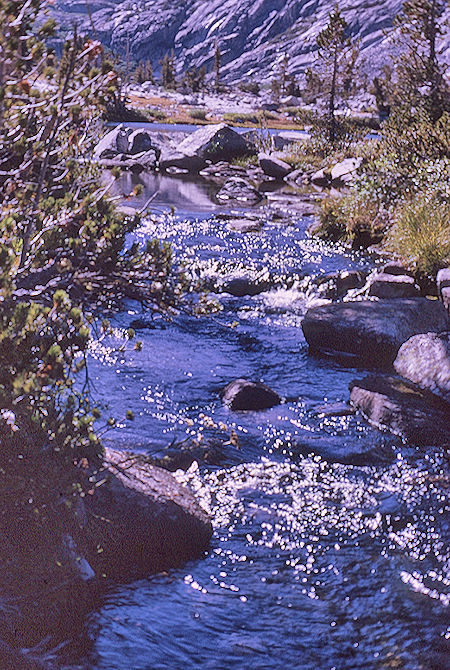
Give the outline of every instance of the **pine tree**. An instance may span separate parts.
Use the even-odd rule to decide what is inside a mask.
[[[221,53],[218,41],[216,43],[214,55],[214,61],[215,83],[215,90],[217,94],[220,89],[220,79],[221,57]]]
[[[167,52],[161,62],[161,66],[162,84],[164,88],[169,89],[176,89],[175,63],[175,59],[173,51],[169,55]]]
[[[434,124],[449,107],[448,98],[448,92],[443,75],[443,69],[438,62],[437,51],[437,40],[439,36],[444,34],[444,28],[439,22],[448,0],[408,0],[403,4],[402,11],[396,18],[395,24],[399,27],[400,33],[405,50],[397,64],[397,88],[396,101],[405,113],[407,106],[412,114],[418,111],[426,114]]]
[[[339,90],[343,73],[351,47],[350,41],[346,35],[347,23],[340,13],[337,7],[329,16],[328,24],[317,36],[318,56],[322,63],[326,80],[327,96],[327,114],[326,119],[327,129],[327,133],[330,143],[334,144],[337,138],[336,105]]]

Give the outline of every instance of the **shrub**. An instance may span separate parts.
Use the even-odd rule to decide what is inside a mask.
[[[146,115],[151,119],[155,119],[159,121],[163,121],[167,120],[168,117],[166,113],[161,110],[155,109],[146,109]]]
[[[428,198],[423,197],[398,205],[394,212],[394,224],[388,235],[387,241],[388,247],[399,254],[407,265],[416,272],[419,277],[434,276],[440,268],[448,266],[450,262],[450,204],[439,200],[435,195]]]
[[[206,110],[202,109],[191,109],[190,111],[189,109],[189,114],[193,119],[200,120],[205,120],[206,118]]]
[[[234,124],[244,124],[248,123],[253,124],[258,124],[259,120],[260,120],[258,115],[254,113],[225,113],[223,116],[224,121]]]
[[[350,241],[354,247],[366,247],[382,240],[389,222],[388,212],[383,206],[381,202],[364,193],[354,191],[350,194],[340,197],[331,196],[322,200],[321,209],[319,214],[320,225],[315,234],[323,239],[327,239],[331,241]]]

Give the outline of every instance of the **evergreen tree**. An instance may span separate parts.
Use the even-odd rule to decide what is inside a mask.
[[[220,79],[221,57],[221,53],[218,41],[216,43],[214,55],[214,61],[215,83],[215,90],[217,94],[220,89]]]
[[[169,54],[167,52],[161,62],[161,66],[162,84],[164,88],[169,89],[175,89],[176,87],[175,60],[174,53],[173,51]]]
[[[438,62],[437,51],[437,40],[439,36],[444,34],[444,28],[439,22],[448,0],[407,0],[403,5],[401,13],[396,17],[395,23],[399,28],[403,44],[405,49],[397,64],[397,80],[396,103],[404,115],[407,111],[407,107],[412,117],[418,111],[427,115],[434,124],[449,107],[448,95],[443,74],[443,69]]]
[[[342,76],[347,63],[348,56],[351,49],[351,44],[346,35],[347,24],[337,7],[329,16],[328,22],[326,26],[317,36],[318,55],[324,70],[323,74],[327,95],[327,113],[326,117],[327,133],[330,143],[335,144],[337,137],[336,106],[339,90],[342,84]]]

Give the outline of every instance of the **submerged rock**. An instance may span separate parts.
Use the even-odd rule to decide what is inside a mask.
[[[247,295],[254,296],[266,291],[270,288],[270,279],[267,275],[263,274],[255,277],[251,277],[244,275],[236,275],[226,278],[221,288],[221,292],[230,294],[236,297],[242,297]]]
[[[422,388],[430,391],[440,396],[450,403],[450,332],[440,333],[432,333],[420,334],[412,337],[401,346],[394,362],[394,367],[398,374],[417,384]],[[449,422],[450,420],[450,404],[449,406]]]
[[[450,442],[449,404],[433,394],[423,390],[417,385],[400,377],[388,376],[371,376],[350,383],[350,401],[369,421],[373,425],[379,428],[384,428],[418,446],[444,446]]]
[[[255,204],[262,200],[262,195],[244,179],[239,177],[232,177],[226,181],[216,196],[219,201],[233,201],[233,200]]]
[[[306,340],[313,351],[351,356],[355,360],[369,364],[375,367],[383,367],[392,364],[401,345],[414,335],[431,331],[440,332],[447,330],[448,318],[445,309],[439,302],[423,298],[389,300],[345,302],[310,308],[302,321],[302,328]]]
[[[277,405],[281,402],[281,398],[277,393],[261,382],[255,382],[240,378],[233,381],[224,388],[222,396],[223,401],[231,410],[255,410],[266,409]]]

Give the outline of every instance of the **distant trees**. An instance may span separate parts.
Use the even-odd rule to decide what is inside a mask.
[[[141,84],[145,82],[149,82],[153,85],[155,83],[153,71],[150,61],[146,60],[139,63],[136,68],[134,74],[134,78],[137,83]]]

